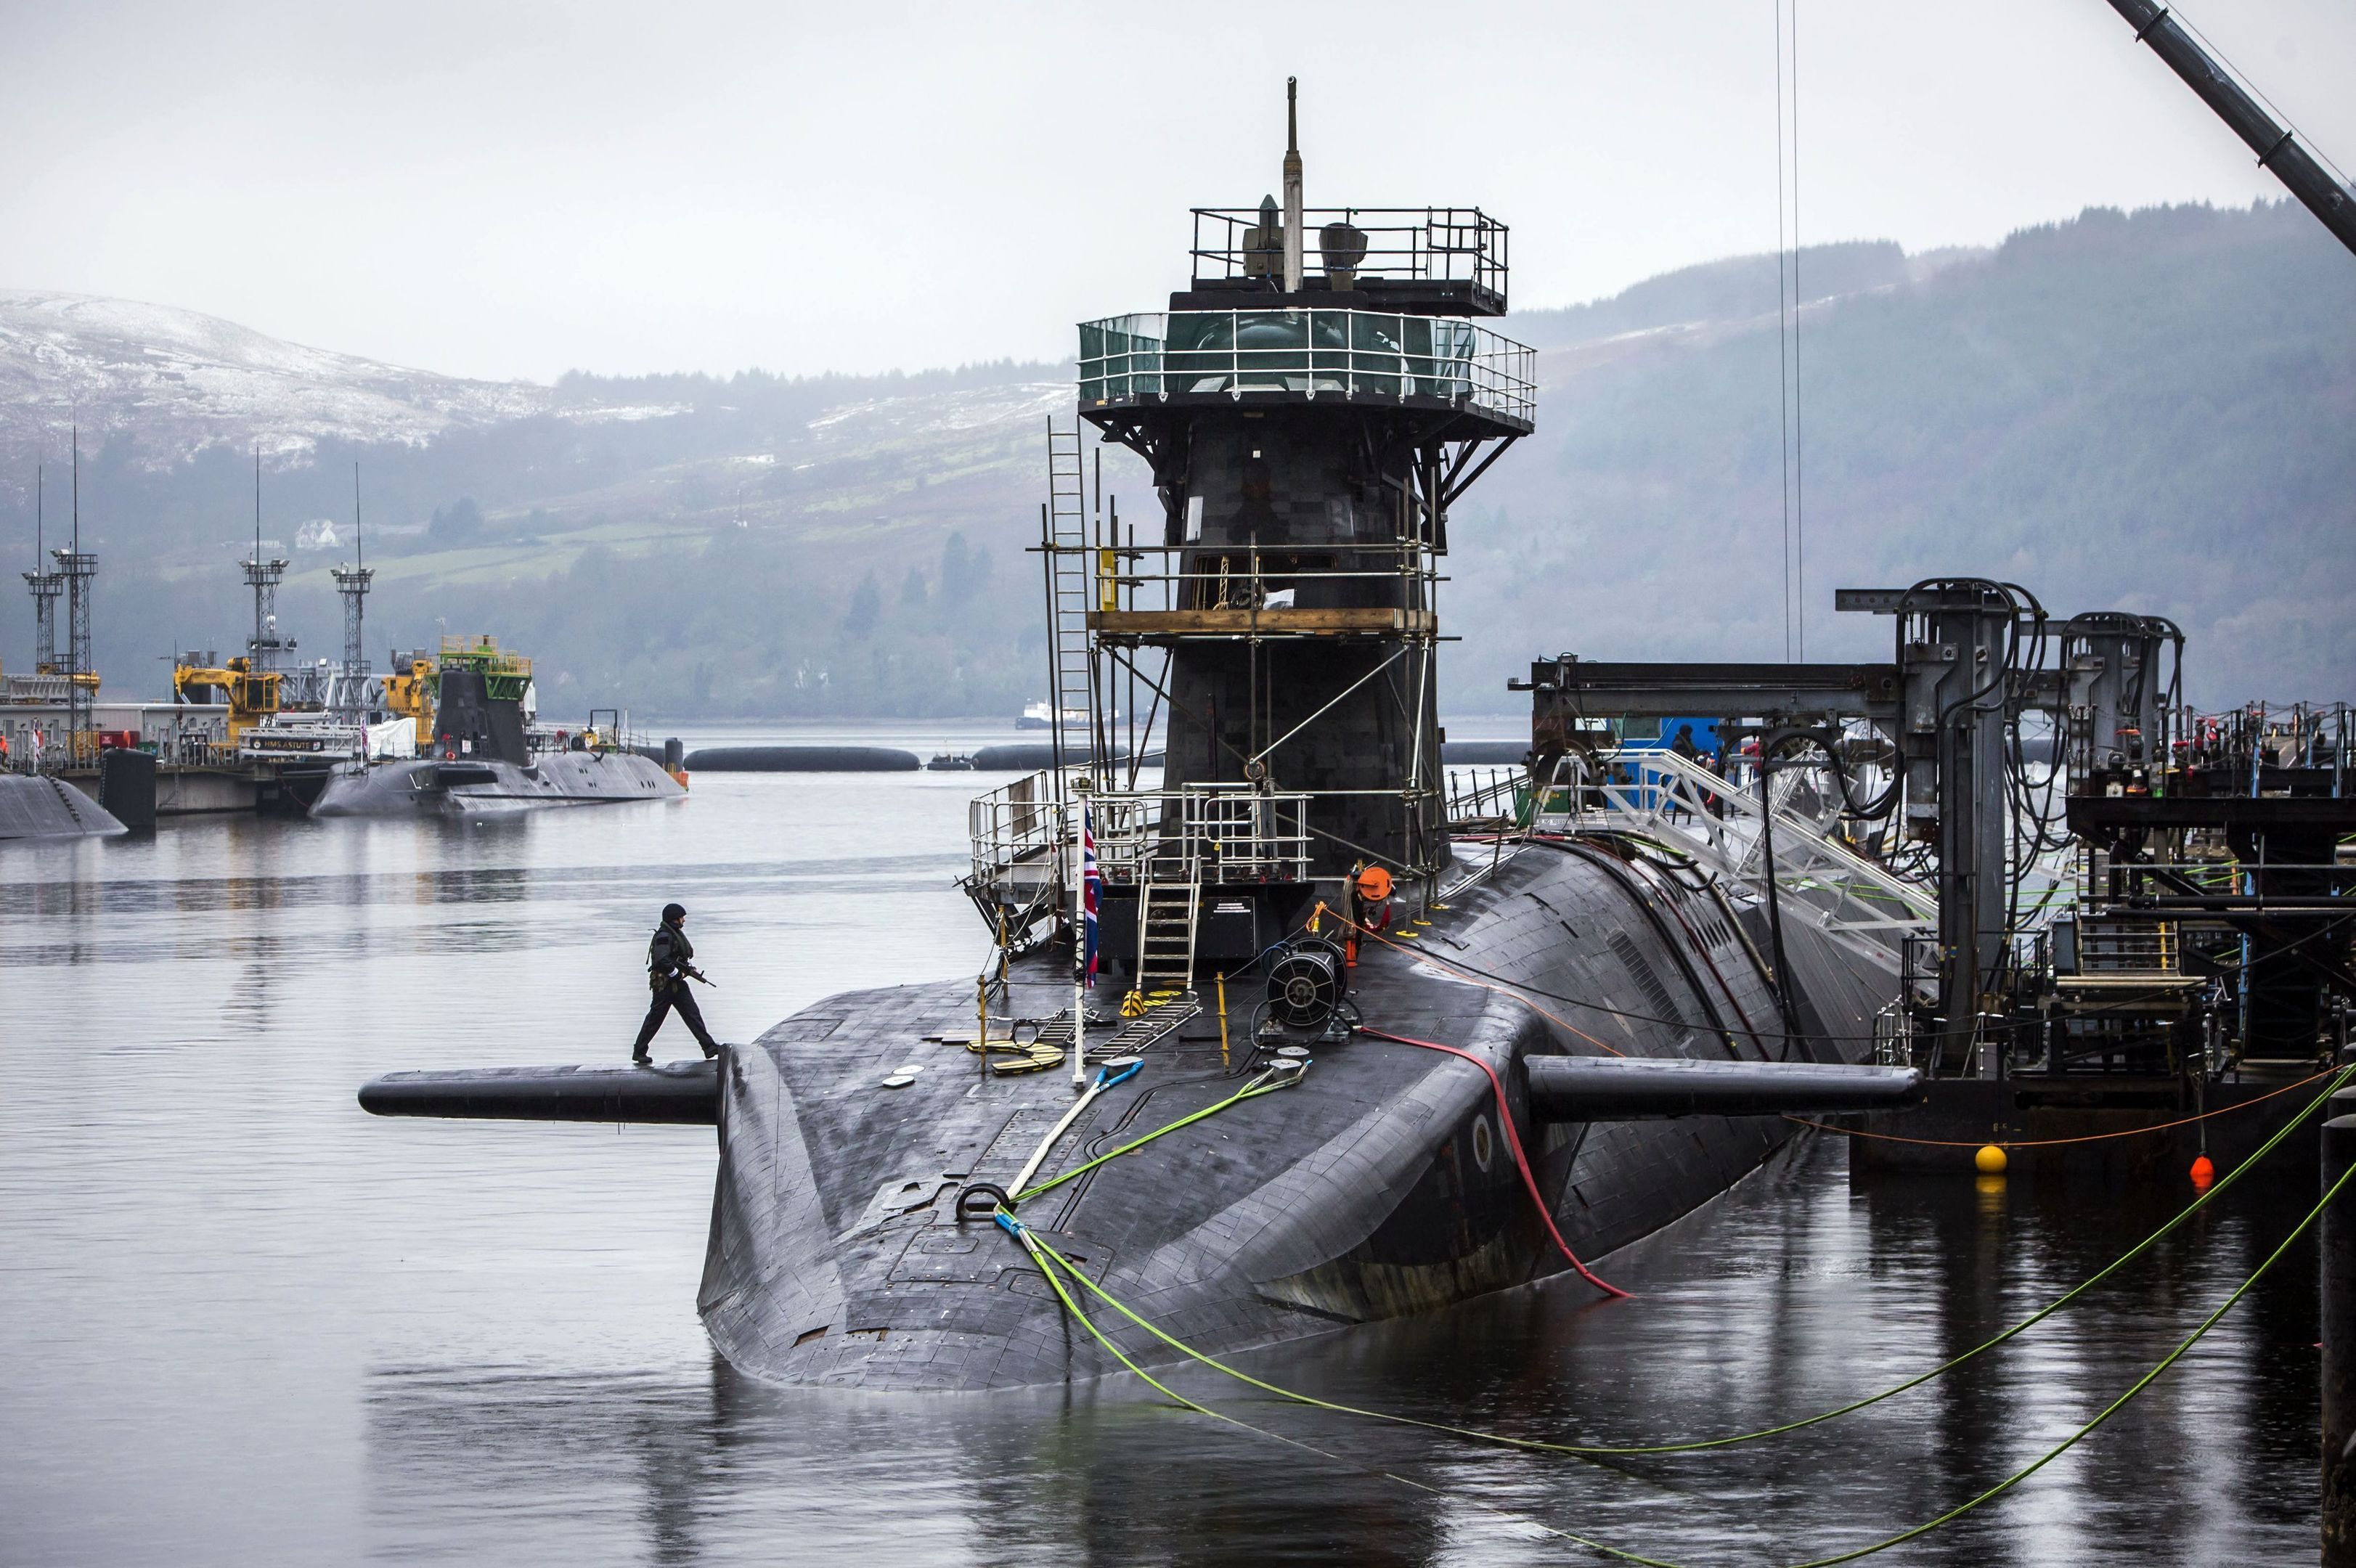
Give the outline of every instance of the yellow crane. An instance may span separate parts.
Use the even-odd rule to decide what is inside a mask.
[[[238,656],[217,667],[177,664],[172,677],[175,702],[187,704],[220,702],[228,706],[225,736],[227,745],[234,750],[244,731],[268,720],[280,710],[280,673],[252,673],[249,658]]]
[[[396,668],[384,678],[385,709],[395,717],[414,720],[418,752],[423,755],[434,741],[434,703],[438,666],[434,658],[420,653],[406,656],[406,670],[400,668],[402,656],[395,656]]]

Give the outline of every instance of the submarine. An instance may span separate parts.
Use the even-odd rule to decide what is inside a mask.
[[[535,727],[531,661],[484,637],[446,638],[431,672],[434,705],[422,710],[431,728],[421,739],[430,754],[411,758],[356,760],[335,768],[308,808],[312,816],[487,816],[541,808],[681,798],[683,784],[655,761],[622,743],[619,734],[583,736],[570,745],[552,744],[553,733]]]
[[[1873,1062],[1874,1022],[1900,990],[1900,955],[1762,909],[1756,889],[1642,837],[1547,815],[1577,759],[1543,745],[1492,811],[1452,810],[1439,718],[1440,589],[1451,548],[1510,548],[1512,540],[1451,540],[1451,512],[1535,424],[1532,352],[1486,325],[1506,311],[1508,228],[1478,208],[1307,209],[1291,89],[1280,203],[1194,213],[1193,274],[1166,307],[1081,325],[1075,426],[1050,433],[1051,501],[1043,517],[1054,703],[1088,714],[1092,736],[1056,734],[1054,765],[975,800],[968,895],[997,944],[984,976],[834,995],[711,1061],[651,1067],[519,1067],[386,1074],[359,1092],[371,1114],[712,1125],[718,1134],[715,1190],[698,1307],[717,1349],[743,1373],[773,1383],[883,1392],[995,1390],[1098,1378],[1122,1366],[1070,1313],[1023,1241],[1041,1242],[1163,1334],[1212,1355],[1265,1347],[1549,1281],[1609,1294],[1614,1256],[1714,1199],[1807,1131],[1791,1118],[1893,1106],[1920,1092],[1915,1070]],[[1091,519],[1082,482],[1084,429],[1150,466],[1159,517],[1132,537]],[[1108,715],[1132,685],[1161,714],[1159,779],[1117,758]],[[1168,1341],[1105,1313],[1097,1328],[1139,1367],[1176,1358]]]

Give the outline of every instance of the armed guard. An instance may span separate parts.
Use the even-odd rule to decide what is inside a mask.
[[[648,1044],[674,1008],[697,1038],[706,1058],[717,1057],[720,1048],[705,1026],[689,987],[690,979],[710,983],[693,963],[694,950],[682,927],[687,913],[682,906],[673,902],[663,909],[660,923],[650,940],[647,962],[652,1001],[634,1047],[632,1061],[637,1065],[649,1065]]]

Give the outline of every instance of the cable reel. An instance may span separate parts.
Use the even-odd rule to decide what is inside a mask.
[[[1320,937],[1301,936],[1284,944],[1269,965],[1265,999],[1255,1011],[1254,1036],[1272,1029],[1309,1032],[1333,1038],[1346,1036],[1358,1023],[1356,1009],[1346,1001],[1345,955],[1338,944]]]

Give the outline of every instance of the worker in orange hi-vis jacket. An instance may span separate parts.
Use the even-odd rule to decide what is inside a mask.
[[[1361,931],[1377,932],[1388,929],[1390,923],[1393,880],[1388,870],[1378,865],[1360,865],[1355,869],[1350,889],[1354,911],[1345,953],[1346,966],[1356,966]]]

